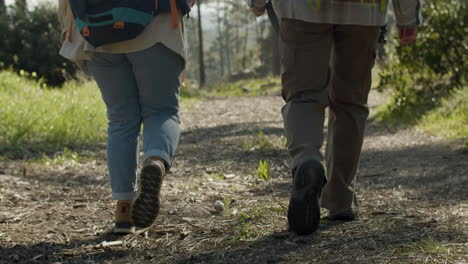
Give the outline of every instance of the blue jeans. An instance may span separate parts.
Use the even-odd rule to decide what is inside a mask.
[[[162,44],[158,43],[150,48],[138,52],[118,54],[102,53],[95,53],[92,60],[88,62],[87,67],[96,80],[107,108],[108,126],[107,160],[112,191],[112,200],[131,200],[135,197],[137,189],[136,180],[136,174],[138,159],[138,137],[143,123],[143,137],[144,159],[154,156],[161,158],[165,161],[166,169],[170,169],[180,135],[179,122],[179,97],[180,77],[184,67],[184,60],[177,54]]]

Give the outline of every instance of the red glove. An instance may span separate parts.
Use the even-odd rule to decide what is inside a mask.
[[[267,8],[264,7],[260,8],[252,8],[250,9],[253,14],[258,17],[258,16],[262,16],[265,13],[266,9]]]
[[[417,39],[418,31],[418,26],[416,26],[412,28],[399,28],[399,33],[400,45],[407,45],[413,42]]]

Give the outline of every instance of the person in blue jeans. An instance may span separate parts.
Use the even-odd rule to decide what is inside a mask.
[[[139,227],[149,227],[153,222],[159,210],[159,192],[165,172],[171,167],[172,162],[179,139],[179,106],[178,102],[180,81],[180,76],[184,67],[184,60],[168,48],[162,44],[158,43],[153,46],[141,51],[123,54],[96,53],[87,65],[99,86],[106,106],[109,121],[107,158],[112,190],[112,198],[123,204],[129,204],[135,199],[132,209],[134,222]],[[143,134],[144,164],[140,176],[140,193],[137,193],[136,177],[138,136],[143,123]],[[116,229],[124,231],[128,228],[133,228],[132,223],[124,217],[117,221]],[[126,208],[122,213],[116,216],[125,216]]]
[[[140,35],[130,40],[109,44],[96,48],[88,44],[74,29],[72,15],[67,0],[60,0],[59,5],[59,17],[62,24],[64,43],[61,50],[61,55],[75,60],[95,78],[107,108],[108,130],[107,159],[113,200],[117,200],[115,233],[132,233],[137,228],[148,228],[153,224],[159,212],[161,187],[165,174],[171,167],[180,136],[179,119],[179,89],[181,82],[181,76],[185,66],[185,36],[183,18],[179,16],[179,27],[173,27],[174,21],[170,14],[161,14],[155,17]],[[143,140],[144,160],[139,180],[137,182],[138,140],[141,129],[143,130]],[[195,0],[190,0],[191,5],[195,5]]]

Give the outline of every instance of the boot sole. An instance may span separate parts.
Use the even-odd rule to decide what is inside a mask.
[[[140,176],[140,186],[138,194],[133,204],[131,213],[135,226],[139,228],[147,228],[151,226],[155,221],[159,213],[160,205],[160,192],[162,184],[163,178],[163,173],[162,169],[158,166],[147,166],[142,169]]]
[[[356,220],[357,216],[357,214],[353,213],[351,209],[349,210],[351,211],[347,212],[334,214],[329,215],[327,218],[328,220],[333,221],[352,221]]]
[[[131,234],[135,233],[136,230],[135,227],[126,228],[120,227],[115,227],[113,231],[116,234]]]
[[[288,219],[289,229],[299,235],[306,235],[311,234],[318,229],[320,221],[320,205],[319,201],[322,187],[325,179],[325,175],[323,167],[318,161],[308,161],[305,163],[300,165],[298,169],[299,170],[294,177],[293,186],[288,211]]]

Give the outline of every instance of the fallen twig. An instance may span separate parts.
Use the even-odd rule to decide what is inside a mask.
[[[102,248],[115,246],[119,246],[123,245],[123,241],[119,241],[121,240],[117,241],[109,241],[111,242],[104,241],[99,244],[93,247],[98,248]]]

